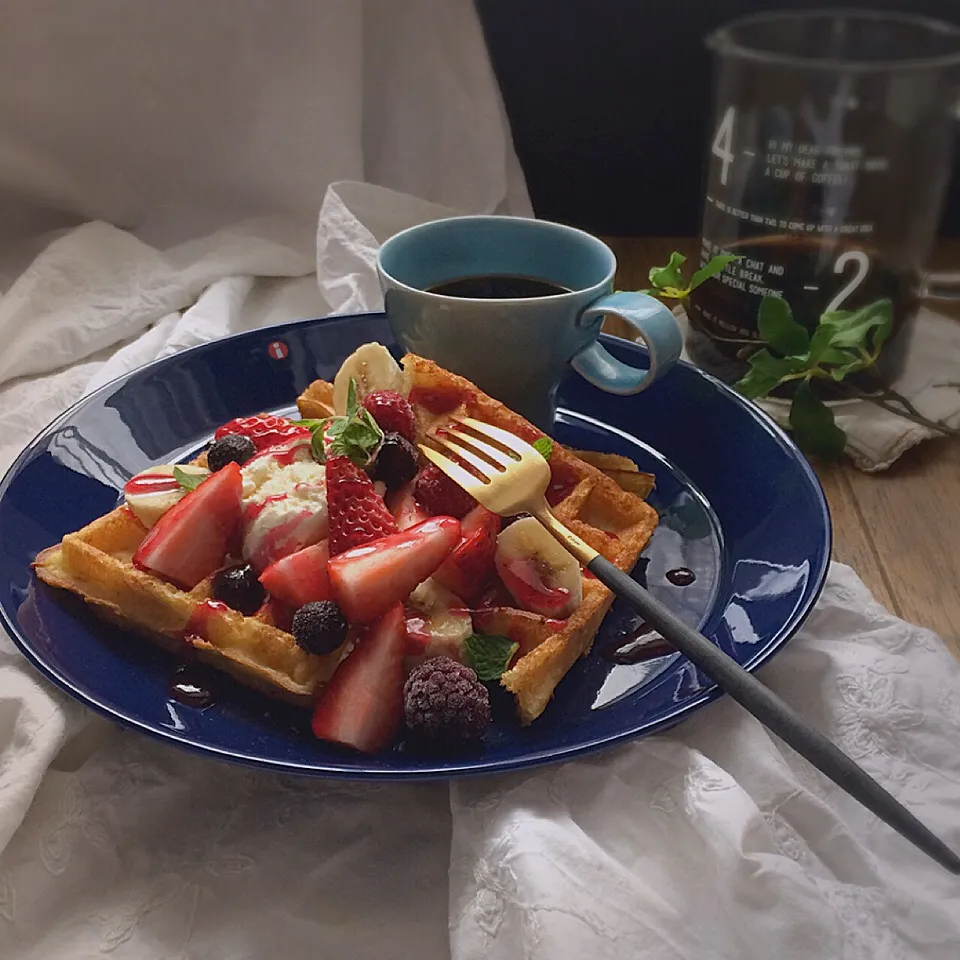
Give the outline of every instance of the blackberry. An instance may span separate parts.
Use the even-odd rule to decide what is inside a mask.
[[[414,478],[418,469],[418,455],[416,446],[398,432],[385,433],[371,470],[372,479],[384,482],[389,490],[396,490]]]
[[[215,575],[212,588],[214,599],[223,602],[233,609],[245,615],[253,615],[265,601],[266,593],[249,563],[221,570]]]
[[[491,723],[491,713],[488,690],[478,679],[474,670],[448,657],[440,656],[425,660],[411,672],[404,685],[404,710],[406,725],[413,734],[426,745],[443,748],[467,747],[479,743]]]
[[[218,471],[231,462],[235,462],[240,465],[245,463],[256,453],[256,447],[253,441],[248,437],[236,434],[227,434],[214,442],[207,452],[207,463],[210,470],[214,472]]]
[[[318,654],[330,653],[342,645],[346,637],[348,629],[347,620],[337,604],[331,600],[322,600],[308,603],[300,607],[293,616],[292,633],[298,645],[309,653]]]

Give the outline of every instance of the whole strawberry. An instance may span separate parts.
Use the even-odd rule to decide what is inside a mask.
[[[384,433],[397,432],[412,444],[416,439],[416,418],[412,407],[406,398],[396,391],[385,389],[372,392],[363,399],[362,405],[370,414]]]
[[[356,546],[360,546],[397,532],[395,520],[368,476],[347,457],[337,456],[326,461],[326,482],[329,519],[329,542],[330,556],[334,556]]]

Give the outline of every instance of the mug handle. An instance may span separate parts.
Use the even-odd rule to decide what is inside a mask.
[[[590,383],[607,392],[618,395],[631,395],[641,392],[663,376],[680,356],[683,345],[683,337],[677,320],[665,305],[651,296],[637,292],[618,292],[600,298],[584,310],[579,319],[579,324],[584,325],[607,314],[616,314],[635,329],[648,350],[650,361],[648,370],[642,370],[628,365],[616,359],[595,339],[571,360],[572,367]]]

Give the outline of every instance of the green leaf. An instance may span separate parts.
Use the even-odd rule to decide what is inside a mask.
[[[178,466],[174,466],[173,471],[173,477],[183,488],[189,492],[195,489],[211,475],[209,472],[203,473],[191,473],[184,470]]]
[[[871,331],[874,348],[878,348],[887,338],[892,328],[893,315],[892,304],[889,299],[882,299],[854,311],[836,311],[823,314],[819,325],[829,327],[831,331],[830,345],[837,348],[848,347],[870,349]]]
[[[355,379],[351,378],[348,386],[348,390],[346,410],[346,417],[351,418],[355,415],[358,408],[357,387]]]
[[[675,251],[671,254],[668,264],[662,267],[652,267],[649,272],[649,280],[654,288],[663,288],[667,287],[684,288],[684,280],[680,269],[688,258]]]
[[[291,420],[291,423],[308,428],[312,433],[319,429],[328,422],[330,418],[325,418],[323,419],[297,419]]]
[[[346,456],[360,467],[366,466],[383,439],[383,432],[364,409],[367,417],[361,415],[352,419],[347,417],[341,418],[331,424],[326,435],[330,445],[326,457]]]
[[[549,460],[553,449],[553,441],[550,437],[544,436],[537,439],[533,444],[534,449],[546,459]]]
[[[739,256],[735,255],[724,254],[713,257],[709,262],[696,271],[691,278],[688,289],[691,291],[695,289],[708,279],[718,275],[731,263],[743,259]]]
[[[767,395],[788,376],[804,369],[804,359],[791,357],[779,358],[773,357],[767,350],[762,349],[751,356],[748,361],[750,368],[745,376],[735,385],[735,389],[749,399],[758,399]]]
[[[807,353],[810,347],[810,338],[806,329],[794,319],[791,309],[786,301],[775,297],[765,296],[761,302],[758,315],[758,329],[763,340],[777,352],[786,356],[799,356]]]
[[[512,658],[519,648],[519,644],[504,636],[474,633],[464,641],[464,650],[468,663],[476,672],[480,680],[486,682],[498,680],[507,669]]]
[[[839,459],[845,447],[846,437],[843,431],[836,426],[833,411],[828,407],[814,394],[809,382],[800,383],[794,396],[790,410],[789,421],[798,445],[805,453],[827,460]]]

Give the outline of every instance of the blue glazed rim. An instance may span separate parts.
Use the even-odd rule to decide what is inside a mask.
[[[0,605],[0,620],[24,656],[41,674],[73,698],[103,716],[165,742],[204,756],[278,772],[334,779],[388,781],[448,779],[506,772],[574,759],[669,728],[724,695],[714,684],[704,688],[698,696],[684,701],[654,720],[648,719],[614,732],[586,738],[574,744],[529,751],[515,757],[442,761],[417,756],[414,766],[399,768],[369,767],[323,760],[312,764],[271,757],[255,757],[216,745],[194,742],[166,728],[158,729],[145,719],[104,703],[44,661],[2,601]],[[823,523],[822,538],[815,555],[808,558],[811,568],[804,599],[757,654],[742,661],[742,666],[752,673],[767,662],[794,636],[813,609],[825,585],[832,549],[832,525],[827,501],[816,473],[788,436],[770,416],[717,379],[683,360],[677,362],[732,399],[760,430],[769,435],[794,462],[813,495]],[[58,428],[86,406],[115,391],[120,384],[191,355],[222,349],[224,344],[324,323],[328,320],[381,320],[384,314],[371,314],[304,319],[246,331],[196,346],[129,371],[84,397],[41,430],[19,455],[0,481],[0,502],[20,470]],[[647,355],[643,346],[604,334],[600,338],[609,349]],[[724,612],[717,608],[716,595],[703,629],[706,633]],[[678,653],[670,661],[684,661]],[[31,572],[31,584],[38,584]]]

